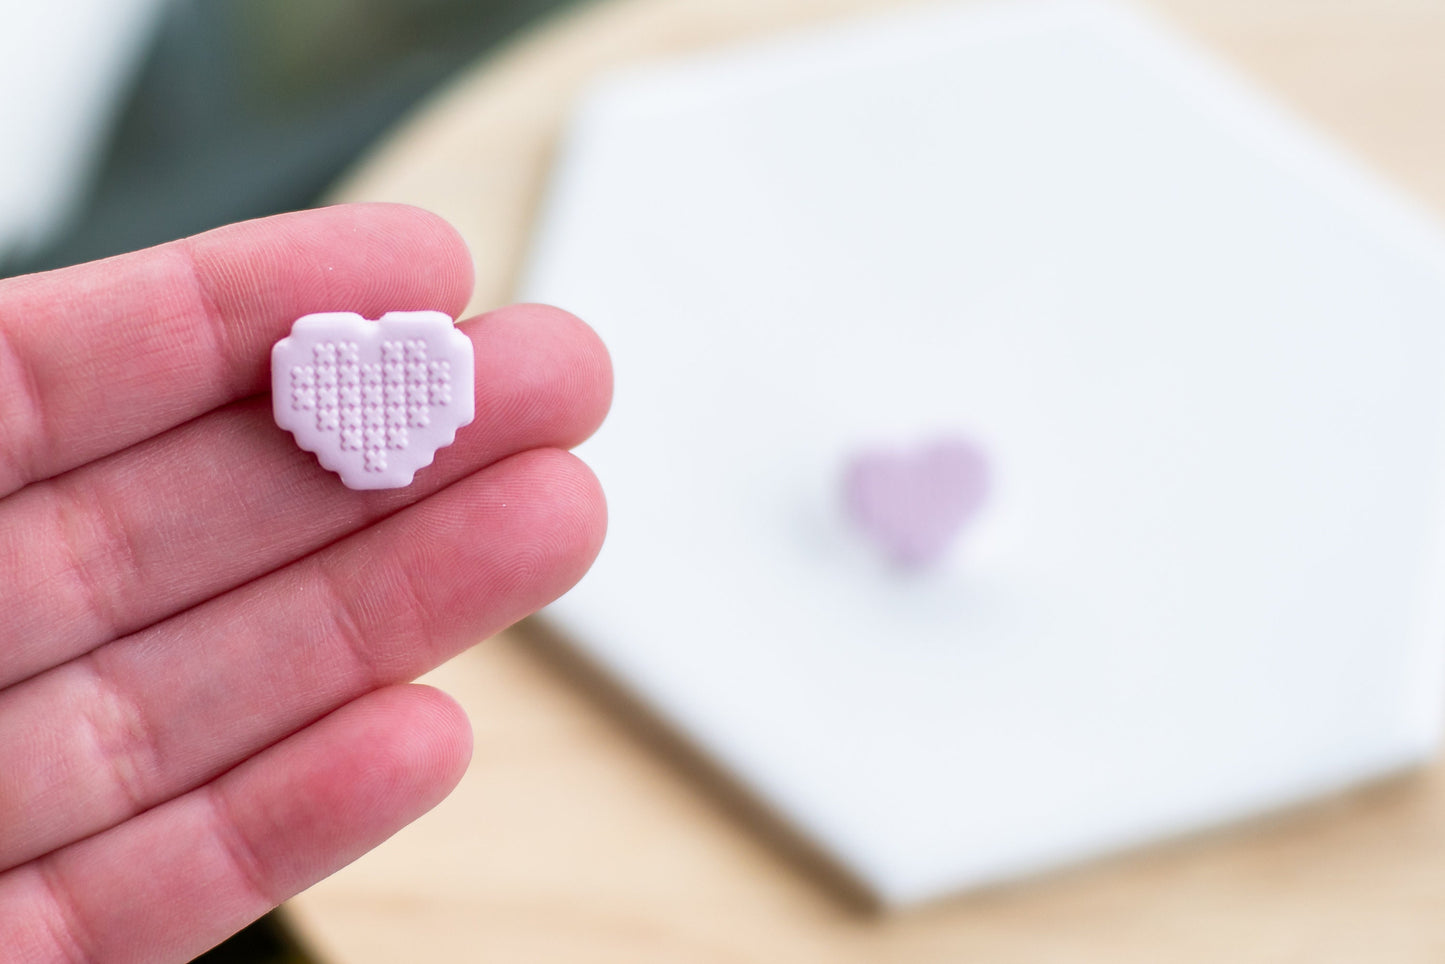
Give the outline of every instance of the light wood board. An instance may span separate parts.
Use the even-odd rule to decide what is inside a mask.
[[[464,704],[476,730],[476,755],[464,783],[444,805],[372,854],[292,902],[291,917],[318,952],[336,964],[383,962],[941,961],[1032,962],[1433,962],[1445,960],[1445,766],[1269,821],[1102,862],[1040,880],[885,917],[869,912],[791,851],[713,780],[539,640],[512,631],[470,651],[428,677]],[[408,201],[443,213],[468,237],[479,270],[474,312],[506,302],[522,260],[553,145],[577,90],[599,71],[892,5],[880,0],[604,0],[545,24],[462,78],[381,145],[335,192],[336,199]],[[1445,3],[1427,0],[1156,0],[1148,6],[1178,24],[1445,218]]]

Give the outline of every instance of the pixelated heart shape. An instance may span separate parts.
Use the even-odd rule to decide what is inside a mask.
[[[300,448],[315,454],[323,467],[338,474],[352,490],[408,486],[419,469],[431,463],[437,450],[454,442],[456,431],[474,419],[472,343],[445,314],[433,311],[389,312],[374,323],[352,312],[316,313],[298,318],[289,336],[277,342],[272,351],[273,412],[278,426],[291,432]]]
[[[920,568],[937,562],[985,501],[989,485],[988,463],[982,452],[966,439],[952,438],[931,443],[912,452],[876,451],[862,452],[849,461],[844,478],[844,505],[849,516],[895,563],[906,568]]]

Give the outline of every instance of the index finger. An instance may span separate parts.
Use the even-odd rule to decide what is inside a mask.
[[[270,347],[300,315],[320,311],[354,311],[371,318],[391,310],[434,309],[456,316],[470,297],[473,269],[463,240],[444,220],[421,209],[387,203],[339,206],[244,222],[150,249],[71,268],[0,281],[0,496],[129,446],[226,403],[266,389]]]

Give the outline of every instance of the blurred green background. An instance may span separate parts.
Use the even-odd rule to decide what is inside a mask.
[[[15,274],[81,262],[177,238],[229,222],[308,206],[393,123],[448,78],[567,0],[171,0],[112,134],[80,217],[47,249],[6,266],[3,273]]]

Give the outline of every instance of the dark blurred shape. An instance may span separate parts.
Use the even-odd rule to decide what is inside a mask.
[[[317,964],[317,960],[302,949],[286,927],[283,914],[273,913],[252,924],[223,944],[195,959],[191,964]]]
[[[167,11],[129,101],[117,123],[97,181],[78,221],[49,250],[0,270],[0,274],[22,273],[86,261],[166,241],[233,221],[309,206],[361,152],[437,85],[541,15],[565,5],[569,0],[175,0]]]

